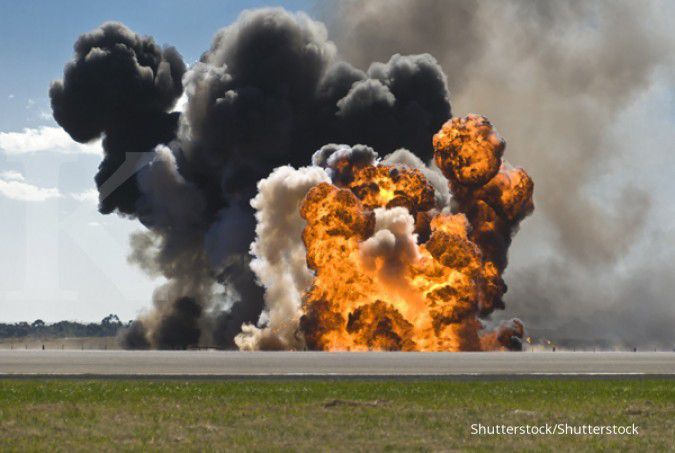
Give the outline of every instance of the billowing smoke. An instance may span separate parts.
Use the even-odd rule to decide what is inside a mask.
[[[102,213],[114,212],[138,219],[147,229],[133,236],[130,260],[152,275],[162,276],[168,281],[154,292],[152,311],[142,315],[129,330],[123,343],[130,347],[182,348],[199,345],[232,347],[242,325],[257,324],[265,303],[256,276],[263,284],[278,284],[267,280],[265,266],[283,266],[295,256],[274,257],[263,251],[266,234],[259,226],[260,239],[253,245],[258,258],[252,264],[248,250],[255,233],[255,217],[250,201],[256,193],[256,183],[277,167],[289,164],[298,167],[308,164],[313,153],[327,143],[365,144],[383,155],[404,146],[427,160],[432,152],[430,137],[451,114],[445,74],[429,54],[403,56],[395,53],[361,71],[341,60],[323,25],[301,13],[293,14],[278,8],[243,12],[236,22],[217,33],[211,46],[189,70],[175,48],[158,46],[150,37],[140,36],[119,23],[107,23],[77,39],[74,59],[65,66],[63,79],[52,84],[50,94],[55,120],[77,141],[86,142],[103,137],[104,157],[95,179],[100,193],[99,208]],[[261,325],[268,323],[272,330],[279,315],[275,310],[267,310]],[[266,197],[261,194],[253,204],[264,222]],[[171,111],[182,93],[188,99],[183,113]],[[245,348],[245,335],[267,335],[248,326],[238,343]],[[281,341],[268,347],[284,347],[295,340],[286,335]],[[300,197],[305,183],[296,182],[302,187],[288,190]],[[304,176],[313,182],[318,174],[315,169]],[[292,218],[286,227],[297,229]],[[273,185],[276,173],[266,183]]]
[[[402,277],[403,271],[406,264],[419,260],[419,253],[417,245],[417,236],[415,232],[415,221],[406,208],[400,207],[394,207],[389,209],[377,208],[373,211],[374,217],[374,226],[372,236],[361,243],[359,248],[361,261],[366,269],[377,272],[379,278],[395,286]]]
[[[252,268],[265,289],[265,308],[259,322],[260,327],[246,324],[236,341],[241,349],[301,349],[308,346],[313,348],[320,347],[309,331],[310,343],[305,344],[305,335],[316,316],[326,328],[326,320],[320,312],[321,304],[308,317],[304,301],[312,284],[316,285],[314,272],[309,269],[307,251],[303,238],[307,239],[306,221],[301,217],[302,207],[310,190],[322,183],[331,183],[338,187],[351,187],[367,200],[380,192],[378,184],[386,183],[388,177],[395,176],[401,189],[407,189],[405,183],[421,184],[429,192],[412,190],[412,194],[424,194],[415,204],[437,212],[449,209],[449,182],[436,166],[429,167],[413,154],[404,149],[400,149],[382,159],[368,146],[327,144],[312,155],[312,167],[302,167],[296,170],[289,166],[280,167],[258,183],[258,193],[252,202],[257,218],[256,238],[250,249],[254,257]],[[418,216],[416,221],[411,215],[412,206],[395,207],[404,197],[403,190],[389,202],[390,209],[377,208],[373,210],[373,234],[359,245],[358,260],[370,271],[385,263],[376,273],[390,286],[404,288],[397,282],[405,280],[404,271],[419,258],[417,242],[428,240],[429,232],[420,234],[419,228],[429,228],[429,221],[423,216]],[[366,303],[352,314],[351,329],[355,331],[366,330],[371,337],[377,337],[380,332],[368,325],[386,306],[379,302],[370,307]],[[372,343],[371,347],[414,349],[415,345],[409,341],[390,343]],[[494,349],[512,345],[500,343],[495,334],[491,334],[487,346]],[[344,214],[340,210],[327,207],[327,217],[341,218]],[[350,281],[348,273],[331,268],[334,277]],[[365,180],[378,173],[372,171],[377,166],[386,178],[382,180]],[[305,332],[301,332],[299,323],[304,316]],[[401,315],[394,316],[402,325],[407,323]],[[418,178],[405,179],[407,174],[415,174]],[[464,222],[462,228],[468,228],[468,222]],[[380,201],[370,199],[371,204]],[[411,168],[420,173],[411,173]]]
[[[668,176],[673,171],[672,142],[672,113],[668,99],[673,88],[673,57],[675,53],[672,3],[652,1],[555,1],[510,0],[495,2],[430,0],[421,5],[414,0],[334,1],[324,10],[330,32],[345,57],[359,68],[393,53],[430,52],[446,72],[456,115],[475,110],[489,117],[509,141],[509,159],[523,164],[537,183],[537,213],[525,224],[522,236],[530,239],[513,244],[513,264],[506,273],[511,285],[506,297],[507,310],[525,319],[529,334],[571,347],[647,346],[672,349],[675,307],[672,303],[672,282],[664,274],[674,274],[672,219],[672,185]]]
[[[297,328],[301,314],[302,296],[313,280],[313,275],[307,267],[305,248],[301,238],[305,225],[299,210],[301,203],[310,189],[320,183],[331,181],[326,172],[321,167],[304,167],[297,170],[289,166],[284,166],[276,169],[266,178],[258,183],[259,192],[251,203],[256,212],[256,238],[251,247],[251,252],[255,257],[250,265],[265,290],[265,309],[259,323],[261,327],[249,324],[243,326],[243,332],[236,339],[237,345],[242,349],[248,350],[259,349],[303,349],[304,343]]]
[[[505,297],[508,307],[527,322],[529,330],[557,341],[586,339],[614,344],[669,346],[673,343],[672,266],[672,235],[660,231],[650,208],[668,185],[647,191],[631,182],[637,151],[661,162],[668,147],[647,145],[649,135],[671,124],[650,124],[644,143],[634,140],[630,150],[619,137],[633,126],[621,118],[634,101],[665,77],[672,82],[673,26],[664,31],[660,18],[673,16],[655,3],[508,0],[503,2],[441,1],[368,0],[324,4],[328,28],[308,17],[278,9],[248,11],[217,33],[211,46],[193,66],[187,69],[176,49],[161,46],[117,23],[108,23],[78,38],[74,57],[50,91],[55,120],[76,140],[83,143],[103,137],[104,156],[95,179],[100,192],[99,211],[137,218],[146,229],[132,237],[130,261],[167,282],[155,291],[152,310],[140,316],[123,337],[128,348],[179,348],[198,345],[251,348],[302,347],[293,328],[309,270],[299,257],[302,240],[276,237],[303,228],[296,211],[287,218],[274,206],[281,198],[264,187],[286,193],[288,203],[300,203],[312,181],[350,185],[354,169],[379,161],[385,166],[401,164],[417,169],[431,186],[433,210],[450,209],[480,221],[476,200],[490,202],[491,191],[457,190],[452,199],[445,176],[432,162],[432,136],[451,115],[448,87],[452,90],[454,110],[484,112],[509,140],[509,159],[524,165],[537,182],[538,213],[525,225],[529,248],[516,241],[514,262],[505,275],[512,285]],[[496,235],[472,238],[491,253],[496,268],[504,269],[511,231],[507,227]],[[504,322],[494,335],[501,345],[522,334],[522,323]],[[418,241],[426,242],[431,230],[419,212],[414,216]],[[187,100],[182,113],[173,110],[181,94]],[[399,198],[394,203],[410,209],[410,200]],[[618,172],[611,185],[602,184],[612,172]],[[366,184],[356,190],[365,198],[369,189]],[[311,162],[325,169],[301,169]],[[298,170],[271,170],[290,164]],[[504,294],[500,281],[494,294]]]
[[[352,147],[345,145],[328,144],[319,149],[312,157],[312,165],[325,168],[332,181],[339,185],[347,185],[352,182],[354,177],[352,170],[375,164],[378,156],[376,152],[370,147],[362,145],[356,145]]]
[[[104,158],[95,179],[98,187],[111,177],[127,158],[134,158],[127,153],[139,153],[151,151],[157,144],[170,142],[174,137],[177,127],[178,113],[169,113],[183,90],[182,80],[186,67],[177,51],[172,47],[159,47],[151,38],[138,36],[119,23],[106,23],[96,30],[83,34],[74,45],[75,57],[65,67],[63,80],[54,82],[49,91],[55,120],[78,142],[89,142],[104,135]],[[100,212],[109,213],[115,210],[125,214],[137,214],[136,201],[140,197],[136,177],[130,177],[100,201]]]

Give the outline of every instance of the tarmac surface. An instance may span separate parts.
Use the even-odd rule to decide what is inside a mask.
[[[135,351],[11,350],[0,352],[0,378],[21,377],[158,377],[213,378],[264,377],[442,377],[559,375],[564,376],[586,375],[591,376],[663,376],[675,378],[675,352],[524,352],[432,353],[370,352],[355,353],[295,352],[180,351]]]

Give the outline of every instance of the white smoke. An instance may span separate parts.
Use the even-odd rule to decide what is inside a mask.
[[[256,237],[251,246],[251,253],[254,257],[249,266],[265,289],[264,301],[265,306],[257,326],[245,323],[242,327],[242,333],[235,338],[235,342],[241,350],[278,349],[302,349],[305,344],[296,334],[301,313],[302,294],[312,282],[313,276],[306,263],[306,250],[302,240],[302,232],[306,224],[300,216],[299,208],[309,189],[322,182],[330,182],[330,178],[324,169],[317,167],[305,167],[298,169],[288,166],[283,166],[275,169],[269,176],[258,183],[258,193],[251,203],[256,212]]]
[[[394,207],[390,209],[378,208],[374,209],[375,221],[375,229],[374,234],[360,245],[361,258],[366,266],[371,269],[375,269],[381,264],[380,275],[385,278],[399,276],[401,271],[407,264],[415,261],[419,255],[417,244],[417,236],[414,232],[414,219],[405,207]]]

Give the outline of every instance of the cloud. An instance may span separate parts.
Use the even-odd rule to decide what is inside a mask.
[[[0,179],[8,181],[24,181],[24,177],[20,172],[12,170],[7,170],[9,171],[4,171],[0,173]]]
[[[57,188],[43,188],[27,183],[21,173],[14,171],[5,171],[0,174],[0,195],[13,200],[32,202],[41,202],[62,196]]]
[[[46,151],[57,152],[67,154],[101,154],[101,150],[100,141],[83,144],[78,143],[71,139],[69,135],[59,127],[42,126],[37,128],[25,128],[19,132],[0,132],[0,150],[11,155],[15,155]]]
[[[92,188],[82,192],[76,193],[71,193],[70,196],[77,201],[80,202],[98,203],[99,198],[98,191]]]

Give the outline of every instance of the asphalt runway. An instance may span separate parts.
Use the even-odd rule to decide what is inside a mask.
[[[179,351],[46,351],[0,350],[0,377],[217,377],[266,377],[330,376],[341,377],[394,376],[411,377],[570,375],[617,376],[675,376],[675,352],[566,352],[428,353],[372,352],[357,353],[293,352]]]

